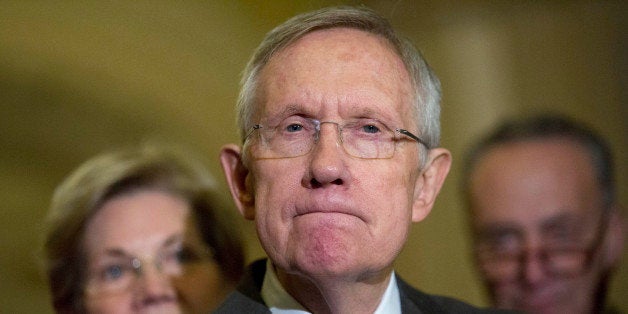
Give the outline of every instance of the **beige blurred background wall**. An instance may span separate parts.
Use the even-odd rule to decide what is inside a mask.
[[[622,1],[509,1],[282,1],[257,1],[0,1],[0,252],[0,313],[50,313],[49,298],[38,264],[37,252],[43,227],[42,221],[55,185],[84,160],[100,152],[153,139],[182,145],[201,154],[219,179],[223,180],[216,154],[223,143],[237,141],[232,109],[238,90],[239,75],[251,53],[266,31],[294,14],[332,4],[366,4],[390,18],[393,24],[420,47],[442,80],[444,94],[442,118],[444,146],[452,150],[455,164],[432,214],[423,222],[416,225],[397,265],[398,272],[415,285],[428,292],[453,296],[480,305],[488,304],[471,265],[465,218],[457,187],[462,154],[472,141],[502,118],[549,110],[564,112],[594,126],[611,141],[617,159],[619,197],[627,205],[628,112],[627,107],[628,6]],[[628,255],[612,285],[611,300],[628,312]],[[256,242],[251,223],[242,223],[249,242],[249,260],[264,255]]]

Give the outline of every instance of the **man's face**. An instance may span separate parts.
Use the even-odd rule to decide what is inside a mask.
[[[533,313],[586,313],[591,311],[595,294],[603,272],[606,268],[600,258],[599,249],[595,250],[602,220],[602,196],[595,179],[592,161],[583,147],[572,141],[557,139],[546,139],[500,145],[488,151],[478,163],[472,175],[470,189],[477,262],[497,307],[514,308]],[[511,252],[525,252],[513,259],[515,267],[501,267],[504,255],[517,256]],[[577,265],[584,265],[585,259],[572,256],[585,256],[587,251],[594,255],[589,266],[582,266],[580,270],[563,273],[570,269],[578,269]],[[560,251],[572,250],[583,253],[565,256]],[[511,270],[502,272],[503,268]]]
[[[255,219],[259,238],[265,250],[277,266],[290,273],[297,273],[309,276],[336,276],[359,277],[387,272],[406,239],[410,222],[422,219],[429,210],[413,210],[416,192],[421,190],[419,155],[418,143],[411,141],[398,142],[393,158],[388,159],[361,159],[351,156],[344,150],[335,124],[325,123],[321,125],[320,138],[311,151],[299,157],[270,159],[256,159],[254,146],[249,148],[247,185],[251,188],[254,200],[254,212],[245,215]],[[272,57],[261,73],[255,122],[271,128],[292,117],[316,119],[341,123],[362,118],[377,119],[391,128],[404,128],[416,133],[410,80],[402,62],[383,39],[362,31],[342,28],[312,32]],[[254,141],[248,146],[260,145]]]

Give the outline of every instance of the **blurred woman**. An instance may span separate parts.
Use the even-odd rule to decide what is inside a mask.
[[[55,191],[48,219],[48,230],[45,238],[46,269],[55,310],[60,313],[135,313],[139,312],[196,313],[207,313],[214,309],[235,286],[243,271],[244,259],[242,244],[233,221],[229,216],[232,209],[217,192],[213,179],[199,163],[185,156],[163,149],[146,147],[137,150],[116,152],[102,155],[88,161],[71,174]]]

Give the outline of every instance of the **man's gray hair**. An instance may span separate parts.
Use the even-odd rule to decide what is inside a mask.
[[[301,38],[307,34],[318,30],[336,28],[354,28],[383,37],[390,43],[403,62],[410,76],[415,96],[412,100],[415,104],[414,117],[421,137],[426,143],[429,148],[438,147],[440,137],[440,82],[420,53],[408,40],[399,36],[387,20],[372,10],[364,7],[352,7],[343,6],[326,8],[296,16],[290,19],[269,32],[253,54],[243,73],[241,84],[241,89],[237,104],[237,122],[241,139],[244,141],[247,133],[253,125],[252,118],[254,114],[259,74],[274,54]]]

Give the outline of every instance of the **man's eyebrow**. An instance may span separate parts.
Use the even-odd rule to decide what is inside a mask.
[[[389,110],[391,111],[382,110],[376,106],[370,104],[362,103],[355,103],[351,104],[348,111],[350,112],[352,117],[361,118],[377,119],[389,127],[395,127],[410,128],[410,126],[403,125],[403,121],[396,110]]]
[[[266,124],[272,125],[277,123],[285,118],[285,117],[300,113],[302,113],[306,111],[303,105],[296,103],[292,103],[279,110],[275,111],[267,112],[263,115],[261,123]]]
[[[558,214],[550,217],[542,221],[540,225],[541,230],[550,230],[558,226],[573,226],[577,225],[581,223],[578,219],[578,217],[576,217],[571,213],[566,210]]]
[[[354,116],[359,117],[372,117],[375,115],[383,116],[384,115],[380,113],[375,111],[374,109],[364,105],[358,104],[354,104],[350,106],[350,111]]]
[[[491,223],[480,227],[476,232],[476,236],[481,239],[488,239],[495,238],[499,236],[511,234],[518,235],[522,234],[521,228],[515,224],[507,223]]]
[[[269,112],[268,116],[269,115],[276,116],[282,116],[291,115],[300,112],[305,111],[305,110],[303,105],[298,103],[291,103],[278,110]]]

